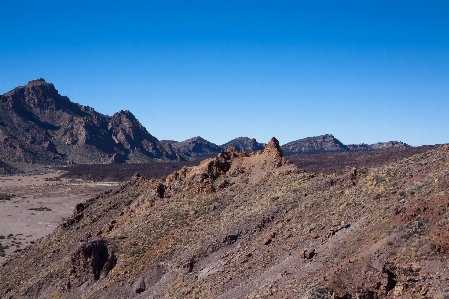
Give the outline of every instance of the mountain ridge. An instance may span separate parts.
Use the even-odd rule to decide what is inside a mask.
[[[129,110],[122,110],[110,116],[99,113],[94,108],[71,102],[67,96],[60,95],[52,83],[48,83],[42,78],[28,82],[25,86],[20,86],[0,96],[0,159],[4,162],[16,162],[50,164],[141,163],[153,161],[182,161],[200,159],[215,156],[229,146],[250,153],[263,150],[265,144],[257,142],[255,138],[239,137],[219,146],[198,136],[180,142],[171,140],[159,140],[148,132],[145,128]],[[321,136],[309,137],[290,142],[281,146],[285,155],[313,153],[378,150],[392,148],[405,148],[410,146],[402,142],[393,141],[373,144],[345,145],[329,133]]]
[[[168,151],[141,124],[129,110],[120,111],[111,116],[100,114],[90,107],[72,103],[68,97],[61,96],[52,84],[42,79],[30,81],[26,86],[20,86],[0,96],[0,115],[1,123],[0,132],[1,152],[2,160],[6,160],[31,163],[53,164],[64,163],[104,163],[121,161],[140,162],[155,160],[180,160],[176,153]]]
[[[286,155],[291,155],[307,153],[341,152],[356,151],[370,151],[386,149],[397,148],[399,149],[412,147],[409,145],[400,141],[379,142],[374,144],[351,144],[345,145],[331,134],[325,134],[319,136],[309,137],[290,142],[282,145],[282,149]]]

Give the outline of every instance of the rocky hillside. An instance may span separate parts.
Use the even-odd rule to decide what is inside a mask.
[[[64,221],[54,232],[12,257],[0,267],[0,298],[310,298],[446,298],[449,293],[449,269],[447,264],[449,251],[449,144],[445,145],[386,166],[375,168],[349,168],[343,172],[321,175],[305,172],[286,160],[276,139],[272,139],[263,150],[249,155],[230,148],[213,158],[205,160],[195,167],[185,167],[162,180],[150,179],[137,175],[117,190],[112,190],[76,206],[72,216]]]
[[[92,108],[73,103],[66,96],[61,96],[52,84],[46,82],[41,78],[30,82],[0,96],[0,159],[6,161],[49,164],[72,163],[142,162],[157,160],[180,160],[177,154],[165,148],[140,123],[130,111],[122,111],[115,113],[112,117],[98,113]]]
[[[374,144],[355,144],[345,145],[337,139],[332,134],[326,134],[321,136],[309,137],[290,142],[281,147],[286,155],[293,155],[307,153],[317,153],[336,152],[359,151],[370,151],[386,149],[401,149],[411,147],[408,144],[396,141],[382,142]]]
[[[11,174],[20,172],[19,170],[8,164],[2,161],[0,161],[0,175],[9,175]]]

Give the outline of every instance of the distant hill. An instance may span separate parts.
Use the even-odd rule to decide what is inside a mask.
[[[214,156],[218,153],[222,151],[222,147],[206,140],[201,137],[197,136],[184,141],[180,142],[169,140],[164,140],[160,142],[167,148],[171,148],[178,154],[188,158],[193,157],[202,156],[200,157],[209,156]]]
[[[397,141],[390,141],[386,142],[380,142],[373,144],[367,144],[361,143],[363,144],[353,144],[347,145],[348,149],[352,151],[368,151],[386,149],[400,149],[407,148],[411,147],[411,146],[403,142]]]
[[[243,137],[238,137],[222,145],[223,148],[232,147],[239,151],[243,150],[248,153],[251,153],[259,150],[263,150],[266,144],[257,142],[257,140],[253,138]]]
[[[290,142],[286,144],[281,146],[282,151],[287,155],[291,154],[304,153],[334,152],[346,151],[350,149],[342,143],[331,134],[324,135],[313,137],[309,137]]]
[[[0,159],[4,161],[51,164],[70,163],[142,162],[150,161],[177,160],[181,159],[175,152],[165,149],[154,136],[147,131],[130,111],[120,111],[111,116],[104,115],[97,112],[92,108],[71,102],[68,97],[60,95],[53,85],[41,78],[30,82],[0,96]]]
[[[331,134],[323,135],[296,140],[283,145],[281,147],[285,155],[292,155],[308,153],[342,152],[355,151],[369,151],[385,149],[400,149],[412,147],[405,143],[397,141],[381,142],[374,144],[354,144],[346,145],[341,142]]]
[[[264,149],[265,144],[257,142],[257,140],[253,138],[243,137],[239,137],[232,140],[222,145],[218,145],[209,141],[208,141],[201,137],[198,136],[179,142],[171,140],[160,140],[161,144],[168,149],[174,150],[177,154],[190,160],[208,157],[212,157],[229,147],[234,147],[238,151],[244,150],[247,153],[251,153],[255,151],[262,150]]]

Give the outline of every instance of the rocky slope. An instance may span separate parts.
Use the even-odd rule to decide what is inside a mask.
[[[194,167],[185,167],[167,177],[164,181],[135,176],[117,190],[108,192],[77,205],[72,217],[65,220],[54,232],[11,258],[0,267],[0,297],[5,298],[343,298],[446,298],[449,293],[449,268],[447,263],[449,251],[449,144],[445,145],[386,166],[368,169],[349,168],[344,172],[322,175],[304,172],[284,158],[277,139],[272,139],[263,150],[249,155],[230,148]]]
[[[342,143],[331,134],[326,134],[321,136],[309,137],[290,142],[281,147],[286,155],[293,155],[307,153],[341,152],[354,151],[370,151],[386,149],[401,149],[411,147],[408,144],[396,141],[382,142],[374,144],[355,144],[345,145]]]
[[[122,111],[115,113],[112,117],[100,114],[92,108],[73,103],[66,96],[61,96],[52,84],[46,82],[41,78],[30,82],[0,96],[0,159],[7,161],[50,164],[67,163],[97,163],[120,162],[142,162],[156,160],[177,160],[181,158],[172,151],[165,149],[156,138],[150,135],[130,111]]]
[[[7,163],[0,161],[0,175],[9,175],[14,173],[18,173],[19,171],[19,170],[12,166]]]

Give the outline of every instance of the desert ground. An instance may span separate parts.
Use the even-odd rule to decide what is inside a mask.
[[[0,256],[0,263],[4,262],[8,256],[22,250],[36,240],[50,233],[61,223],[62,219],[71,215],[76,204],[117,186],[120,182],[94,182],[78,179],[60,178],[66,172],[55,169],[48,169],[39,173],[32,173],[9,176],[0,176],[0,194],[4,194],[4,199],[0,200],[0,243],[4,249],[4,256]]]

